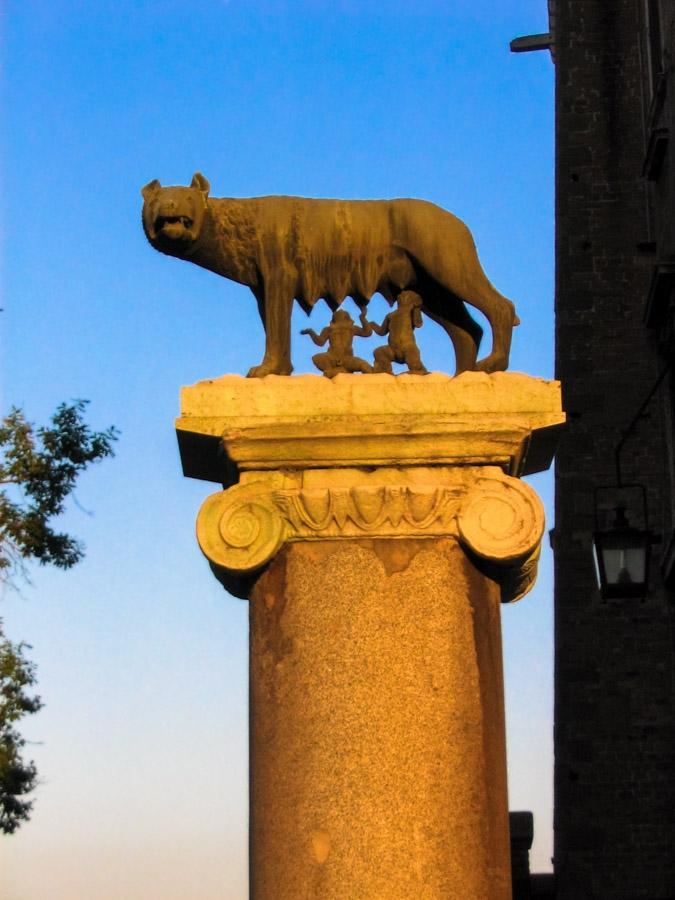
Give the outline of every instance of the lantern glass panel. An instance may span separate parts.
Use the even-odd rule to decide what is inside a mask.
[[[630,526],[625,514],[625,510],[619,506],[616,511],[615,521],[609,529],[596,531],[594,538],[594,546],[597,578],[603,597],[639,596],[646,590],[648,577],[647,570],[649,547],[649,533]]]
[[[629,585],[644,584],[646,579],[646,549],[644,539],[640,544],[628,547],[606,547],[602,548],[606,581],[610,585]]]

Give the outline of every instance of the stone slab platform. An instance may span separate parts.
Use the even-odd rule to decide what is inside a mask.
[[[519,477],[549,468],[563,422],[559,383],[516,373],[464,373],[456,378],[436,372],[429,375],[339,375],[331,380],[319,375],[274,376],[254,380],[230,374],[181,389],[181,415],[176,424],[184,475],[226,485],[236,483],[243,472],[338,467],[497,465],[507,474]]]

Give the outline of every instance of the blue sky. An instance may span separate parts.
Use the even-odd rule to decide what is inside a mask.
[[[248,290],[151,250],[140,229],[140,186],[156,177],[166,184],[187,183],[197,169],[210,179],[214,197],[280,194],[326,197],[423,197],[453,211],[471,226],[485,270],[499,290],[514,300],[523,323],[515,332],[511,368],[548,378],[553,372],[553,69],[548,53],[510,55],[510,38],[547,29],[544,0],[457,2],[129,2],[8,0],[3,9],[3,207],[2,400],[43,421],[61,400],[86,396],[93,426],[117,425],[121,431],[117,456],[85,476],[63,524],[86,541],[88,558],[70,574],[36,569],[20,592],[6,591],[0,609],[10,636],[32,642],[45,708],[27,728],[42,778],[32,822],[0,846],[9,900],[173,900],[221,900],[246,896],[246,604],[228,597],[212,577],[194,542],[194,519],[209,485],[181,477],[173,426],[180,386],[228,372],[243,373],[262,355],[263,333]],[[543,871],[551,854],[552,588],[548,554],[535,592],[504,614],[511,809],[534,809],[537,835],[532,865]],[[295,371],[309,371],[313,346],[297,332],[308,324],[320,331],[330,312],[320,304],[308,322],[299,308],[293,315]],[[419,338],[427,368],[453,371],[450,344],[429,321]],[[532,478],[551,512],[551,477]],[[383,300],[374,301],[371,317],[385,313]]]

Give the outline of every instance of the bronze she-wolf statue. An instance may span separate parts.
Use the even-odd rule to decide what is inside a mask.
[[[292,303],[295,298],[308,313],[320,297],[335,309],[350,295],[362,308],[378,291],[392,304],[403,290],[412,289],[422,297],[424,312],[444,328],[454,344],[457,373],[467,370],[500,371],[508,366],[512,329],[518,322],[513,303],[496,291],[481,268],[471,233],[461,220],[430,202],[412,199],[347,201],[274,196],[245,199],[209,198],[209,181],[197,172],[190,186],[162,187],[156,179],[143,188],[143,228],[152,246],[163,253],[184,259],[249,287],[255,296],[266,334],[266,348],[263,361],[248,372],[249,376],[288,375],[292,371],[290,344]],[[484,314],[492,328],[493,346],[488,356],[476,361],[483,330],[468,313],[466,302]]]

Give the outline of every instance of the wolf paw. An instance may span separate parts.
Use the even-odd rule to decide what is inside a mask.
[[[501,371],[505,371],[508,365],[508,359],[504,353],[492,353],[481,360],[477,361],[474,367],[474,371],[480,371],[490,373]]]
[[[271,374],[288,376],[292,371],[292,366],[288,365],[278,364],[263,361],[261,364],[253,367],[247,372],[247,377],[252,378],[262,378]]]

